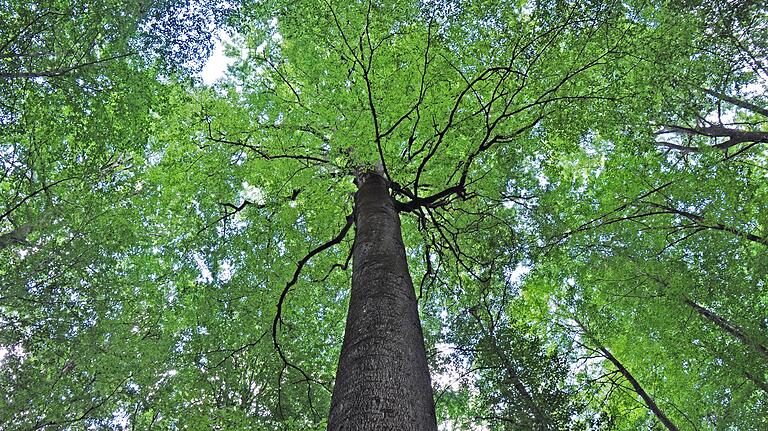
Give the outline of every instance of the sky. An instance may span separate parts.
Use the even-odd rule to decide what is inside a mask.
[[[231,42],[231,38],[224,33],[219,33],[215,41],[215,46],[212,54],[199,74],[205,84],[211,85],[224,75],[227,69],[228,65],[232,63],[233,59],[226,57],[225,53],[224,44]]]

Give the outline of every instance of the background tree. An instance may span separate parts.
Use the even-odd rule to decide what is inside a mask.
[[[760,107],[765,81],[748,63],[761,59],[760,54],[748,60],[744,48],[760,53],[760,42],[748,42],[753,30],[757,35],[764,26],[764,12],[741,3],[730,10],[707,4],[697,6],[689,24],[695,37],[678,46],[697,61],[666,64],[673,71],[656,112],[620,135],[597,134],[580,162],[574,163],[573,175],[585,172],[575,185],[557,180],[543,214],[560,214],[544,222],[552,227],[570,217],[570,227],[550,235],[546,264],[554,272],[542,271],[565,315],[563,329],[577,342],[587,344],[571,319],[586,320],[596,338],[635,375],[678,429],[759,429],[764,385],[765,371],[760,353],[765,330],[763,180],[766,154],[761,146],[764,123]],[[616,389],[616,380],[602,378],[612,398],[639,401],[636,391]],[[616,404],[625,422],[631,417],[627,405]],[[744,37],[723,37],[727,21],[729,30]],[[647,44],[659,59],[658,46]],[[574,189],[579,189],[578,199],[570,198]],[[704,67],[713,67],[716,72],[703,73]],[[607,360],[608,372],[616,371]],[[553,244],[569,244],[564,249]]]
[[[190,38],[210,44],[207,34],[194,29],[207,28],[206,14],[184,13],[191,3],[54,2],[5,2],[0,8],[3,27],[0,31],[0,120],[2,124],[0,190],[0,338],[2,405],[0,420],[7,429],[117,428],[129,422],[139,427],[161,422],[152,403],[165,386],[173,340],[162,335],[170,324],[162,315],[164,296],[157,288],[172,270],[157,257],[161,225],[145,216],[150,209],[141,193],[153,150],[152,130],[155,120],[169,108],[173,90],[157,81],[160,74],[177,68],[162,50],[172,50],[191,62],[206,58],[208,49]],[[183,31],[186,40],[180,50],[174,31]],[[173,281],[185,283],[182,270]]]

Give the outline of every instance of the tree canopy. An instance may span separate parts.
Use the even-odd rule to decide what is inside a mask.
[[[325,429],[351,286],[355,176],[375,168],[391,183],[424,332],[439,428],[447,430],[760,430],[768,428],[768,14],[761,1],[389,1],[176,1],[49,1],[0,4],[0,323],[0,422],[7,430]],[[222,79],[206,86],[197,75],[220,31],[229,32],[231,65]]]

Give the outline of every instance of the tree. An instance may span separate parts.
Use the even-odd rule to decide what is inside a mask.
[[[0,252],[12,265],[0,271],[6,422],[19,429],[150,428],[195,429],[436,428],[437,423],[498,429],[729,429],[759,429],[763,424],[765,293],[763,150],[762,98],[744,93],[746,84],[761,85],[762,40],[713,37],[714,32],[762,29],[763,7],[746,5],[729,16],[704,3],[682,18],[680,4],[648,2],[290,2],[243,3],[231,20],[239,52],[226,80],[205,88],[167,65],[205,48],[183,40],[188,31],[170,31],[152,14],[208,16],[193,4],[143,4],[123,14],[36,14],[16,21],[30,43],[14,47],[2,91],[21,94],[5,111],[3,210]],[[103,22],[121,30],[83,58],[63,55],[99,41]],[[34,60],[25,54],[67,45],[61,56]],[[142,33],[156,24],[167,39],[148,44]],[[65,38],[47,27],[72,22]],[[571,318],[589,324],[577,332]]]
[[[0,122],[2,126],[0,189],[0,262],[0,312],[3,404],[0,420],[7,429],[59,429],[69,427],[117,427],[115,412],[132,412],[135,426],[152,422],[138,407],[152,399],[134,389],[158,384],[157,375],[164,373],[170,339],[160,339],[162,318],[148,315],[157,303],[158,295],[140,287],[157,281],[131,271],[140,260],[137,252],[151,249],[154,226],[142,226],[139,192],[152,119],[166,109],[160,100],[171,95],[158,80],[158,74],[173,69],[156,60],[160,48],[174,45],[168,22],[188,31],[206,23],[187,18],[181,26],[176,15],[186,7],[180,3],[52,2],[6,2],[0,8],[3,28],[0,32]],[[176,53],[192,61],[195,48],[205,57],[206,46],[190,45]],[[165,24],[146,29],[147,22],[158,19]],[[139,49],[150,36],[153,50]],[[147,340],[142,346],[132,345],[135,339]]]
[[[419,321],[416,298],[407,265],[396,205],[389,193],[389,183],[381,174],[367,172],[359,176],[353,216],[356,230],[353,252],[353,272],[350,305],[328,422],[329,430],[378,428],[405,429],[436,429],[434,406],[421,326]]]
[[[626,39],[620,32],[622,19],[618,11],[562,4],[560,18],[550,18],[557,10],[540,10],[531,17],[519,16],[514,9],[496,3],[491,10],[509,20],[498,27],[475,23],[477,10],[469,7],[454,12],[415,4],[326,4],[321,7],[297,4],[260,13],[277,19],[278,26],[264,26],[268,40],[284,42],[251,45],[259,57],[263,84],[243,92],[250,109],[261,113],[256,120],[229,126],[213,108],[205,111],[208,139],[221,145],[250,151],[271,164],[281,159],[289,168],[287,180],[279,180],[280,187],[322,201],[321,195],[290,177],[304,170],[314,171],[316,181],[331,173],[335,181],[323,186],[321,193],[336,201],[338,178],[347,179],[355,168],[379,164],[382,177],[396,199],[408,199],[393,206],[402,213],[414,213],[423,230],[433,237],[434,247],[455,254],[457,264],[474,278],[482,280],[486,269],[493,264],[478,251],[468,253],[465,246],[475,228],[509,231],[491,218],[506,209],[497,206],[498,193],[508,188],[506,174],[499,178],[491,170],[493,163],[515,162],[507,144],[532,138],[530,132],[553,112],[574,109],[579,103],[613,98],[588,85],[600,75],[610,60],[618,58]],[[400,321],[400,305],[388,307],[390,315],[367,303],[380,301],[376,289],[355,284],[359,279],[354,272],[351,305],[331,409],[330,430],[340,426],[362,427],[374,421],[385,421],[390,410],[399,412],[397,428],[413,424],[420,429],[433,420],[426,390],[428,379],[419,377],[412,396],[393,375],[424,375],[424,371],[405,372],[396,364],[423,361],[394,359],[387,368],[371,364],[362,369],[346,359],[358,354],[347,350],[350,345],[382,358],[421,350],[414,347],[388,348],[397,339],[381,340],[382,335],[412,334],[411,330],[393,331],[388,321]],[[296,274],[281,295],[271,333],[285,367],[307,377],[284,352],[280,339],[287,293],[297,278]],[[358,415],[350,425],[336,422],[337,406],[350,406]],[[581,50],[582,55],[572,59],[553,47],[564,44]],[[354,211],[357,247],[364,221],[357,205]],[[368,307],[380,323],[374,325],[357,316]],[[254,67],[245,63],[242,85],[247,86]],[[300,219],[309,227],[317,224],[308,210]],[[394,268],[390,258],[382,255],[377,265]],[[347,375],[353,375],[360,391],[350,390]],[[513,45],[496,42],[509,35],[517,36]],[[413,418],[399,403],[421,410]],[[531,27],[526,33],[511,33],[518,24]],[[430,409],[420,408],[412,398],[427,401]],[[408,328],[420,326],[410,317],[404,320]],[[597,41],[604,37],[612,41],[606,48]],[[405,280],[405,275],[380,277],[384,279]],[[352,268],[360,266],[355,248]],[[560,62],[566,67],[554,70],[553,63]],[[357,297],[356,291],[368,293],[371,297]],[[298,270],[302,270],[308,258],[302,258]],[[345,402],[340,393],[357,401]],[[599,85],[612,88],[610,79]],[[479,223],[471,213],[482,213]],[[387,88],[395,81],[401,88]],[[334,207],[327,201],[320,208]],[[481,54],[490,47],[494,53]]]

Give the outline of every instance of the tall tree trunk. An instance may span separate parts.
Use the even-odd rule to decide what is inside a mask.
[[[687,305],[694,309],[698,314],[710,321],[748,346],[750,346],[756,351],[768,359],[768,347],[767,347],[751,337],[740,327],[728,321],[717,314],[691,300],[686,298],[684,301]]]
[[[554,429],[549,418],[539,407],[514,368],[514,365],[509,362],[505,355],[502,354],[502,359],[504,362],[504,368],[508,374],[515,390],[522,399],[529,411],[534,417],[535,421],[535,430],[539,430],[546,431]]]
[[[358,178],[358,191],[355,198],[355,218],[356,234],[353,252],[352,290],[343,344],[339,361],[328,424],[328,431],[353,430],[437,430],[432,391],[416,297],[406,261],[399,217],[389,191],[388,181],[376,173],[365,173]]]

